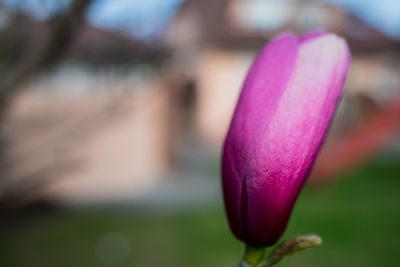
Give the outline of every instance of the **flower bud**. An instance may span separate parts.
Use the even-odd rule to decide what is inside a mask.
[[[229,223],[232,231],[238,239],[255,246],[267,246],[275,244],[285,229],[295,202],[310,172],[318,152],[325,137],[340,97],[350,61],[350,53],[346,42],[336,35],[318,31],[302,37],[298,37],[290,33],[284,33],[273,39],[261,52],[249,70],[240,95],[224,144],[222,160],[222,180],[225,206]]]

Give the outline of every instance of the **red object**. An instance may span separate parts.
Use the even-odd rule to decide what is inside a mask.
[[[333,179],[340,173],[356,165],[361,163],[369,158],[381,147],[393,138],[400,127],[400,94],[396,100],[384,108],[378,111],[365,122],[345,136],[330,145],[322,152],[317,161],[313,174],[313,181],[321,181]]]

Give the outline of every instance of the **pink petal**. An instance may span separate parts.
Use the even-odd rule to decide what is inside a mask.
[[[295,201],[309,173],[331,121],[338,100],[339,100],[349,64],[350,55],[346,43],[342,39],[332,34],[326,34],[301,43],[297,56],[294,70],[274,112],[268,119],[266,127],[261,134],[257,133],[252,136],[252,141],[257,143],[246,166],[247,210],[246,230],[245,235],[246,242],[261,245],[270,245],[276,242],[281,235],[285,228]],[[252,109],[266,108],[255,104]]]
[[[255,141],[260,138],[278,106],[281,97],[285,90],[290,77],[292,73],[299,44],[298,38],[292,34],[287,34],[271,42],[261,53],[251,68],[245,82],[238,102],[224,146],[223,159],[222,178],[225,200],[225,204],[232,231],[242,240],[245,236],[245,227],[244,225],[246,218],[242,216],[242,208],[246,208],[241,204],[247,200],[242,194],[245,176],[248,171],[249,162],[258,145]]]

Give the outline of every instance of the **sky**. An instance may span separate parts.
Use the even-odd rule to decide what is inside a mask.
[[[171,18],[172,18],[182,0],[96,0],[95,2],[88,12],[88,17],[91,23],[99,27],[102,27],[110,29],[118,29],[127,33],[131,33],[139,37],[146,37],[156,32]],[[132,25],[136,25],[133,28]]]
[[[87,15],[90,22],[94,25],[102,28],[121,31],[135,36],[141,38],[146,38],[158,32],[162,27],[175,13],[179,5],[183,0],[96,0],[89,10]],[[324,0],[333,4],[341,6],[352,12],[373,26],[393,37],[400,39],[400,0]],[[7,6],[24,10],[32,14],[39,19],[45,19],[67,6],[70,0],[2,0]]]
[[[387,34],[393,37],[400,39],[400,0],[324,0],[326,1],[344,7],[348,10],[352,12],[373,26],[381,30]]]
[[[117,30],[140,37],[144,38],[156,33],[175,13],[179,5],[184,0],[95,0],[88,11],[87,17],[92,24],[99,27],[113,30]],[[2,0],[10,9],[18,9],[28,13],[39,19],[46,19],[61,10],[68,6],[71,0]]]

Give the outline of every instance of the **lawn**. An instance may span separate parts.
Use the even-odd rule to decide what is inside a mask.
[[[208,266],[234,267],[242,253],[243,245],[232,237],[228,229],[221,204],[218,202],[212,205],[175,209],[170,208],[149,210],[124,207],[103,207],[74,209],[38,217],[10,225],[4,224],[0,230],[0,267],[79,267],[102,266],[160,266],[187,267]],[[386,266],[400,266],[400,193],[400,164],[380,162],[374,162],[345,175],[339,180],[325,187],[313,188],[307,187],[297,203],[285,236],[292,236],[296,234],[317,233],[323,237],[325,243],[321,246],[284,259],[279,266],[285,267],[342,266]]]

